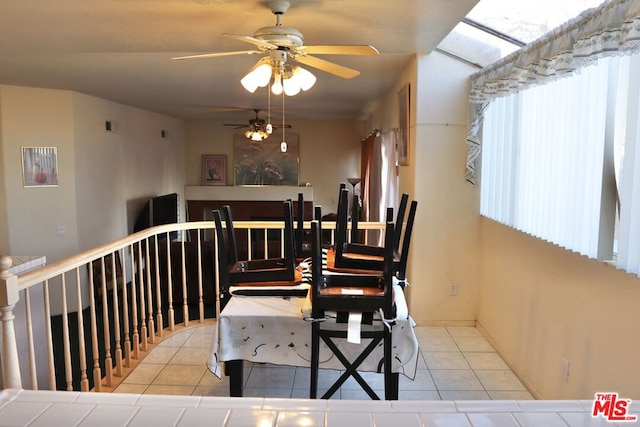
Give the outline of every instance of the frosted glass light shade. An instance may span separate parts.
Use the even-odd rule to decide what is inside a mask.
[[[296,67],[293,72],[293,77],[297,80],[299,87],[300,85],[301,90],[306,91],[313,87],[316,81],[316,77],[312,73],[307,70],[300,67]]]
[[[284,91],[287,96],[293,96],[297,95],[300,91],[300,87],[297,81],[292,76],[291,78],[285,79],[284,79],[283,83]]]
[[[270,80],[272,71],[270,64],[263,63],[252,70],[246,75],[241,79],[241,83],[246,90],[252,93],[259,87],[263,87],[267,86]]]

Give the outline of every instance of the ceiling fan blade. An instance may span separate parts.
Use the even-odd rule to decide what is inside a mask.
[[[295,59],[296,61],[301,63],[318,69],[337,76],[347,79],[357,77],[360,73],[359,71],[346,67],[321,59],[307,55],[302,56],[297,56]]]
[[[247,124],[235,124],[225,123],[222,125],[227,126],[233,126],[237,128],[249,127],[249,125]]]
[[[257,46],[263,51],[268,51],[278,49],[278,46],[255,38],[250,36],[225,33],[223,35],[227,37],[233,38],[237,40],[243,41]]]
[[[309,54],[313,55],[318,54],[343,55],[378,55],[379,53],[377,49],[369,45],[317,45],[315,46],[301,46],[296,49],[298,53],[304,55]]]
[[[239,55],[243,55],[260,54],[264,52],[258,51],[252,50],[254,51],[240,51],[224,52],[203,54],[184,56],[170,58],[173,60],[198,59],[202,59],[219,57]]]

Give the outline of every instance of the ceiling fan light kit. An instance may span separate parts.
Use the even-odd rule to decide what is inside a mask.
[[[246,138],[253,142],[261,142],[268,138],[269,137],[269,133],[265,129],[259,128],[261,129],[250,129],[245,131],[244,134]]]
[[[259,28],[253,36],[233,34],[222,34],[225,36],[254,45],[257,50],[212,53],[175,57],[175,60],[222,57],[235,55],[256,54],[267,54],[250,71],[242,80],[243,85],[251,94],[259,87],[265,87],[273,77],[276,90],[280,89],[275,80],[278,74],[282,84],[295,72],[297,66],[289,64],[289,60],[347,79],[353,78],[359,75],[358,71],[311,55],[379,55],[377,49],[368,45],[329,45],[305,46],[303,34],[295,28],[283,26],[280,21],[281,17],[289,8],[291,2],[282,0],[268,2],[268,6],[276,17],[276,25]],[[299,84],[301,90],[308,90],[315,82],[315,76],[306,70],[313,78],[307,76],[305,85]],[[267,67],[263,67],[264,63],[268,65],[272,73],[267,77]]]
[[[294,63],[296,62],[345,79],[353,78],[359,75],[358,71],[311,55],[379,55],[378,50],[368,45],[327,45],[305,46],[303,34],[297,29],[281,25],[281,16],[286,13],[290,6],[290,2],[285,0],[268,1],[268,6],[276,17],[276,25],[259,28],[253,36],[233,34],[222,35],[255,45],[253,50],[199,54],[171,58],[176,60],[213,58],[240,55],[265,54],[240,81],[242,85],[248,92],[253,93],[260,87],[266,87],[271,83],[269,94],[282,95],[283,105],[283,138],[281,150],[286,153],[287,147],[284,132],[284,128],[289,127],[284,124],[284,100],[286,96],[294,96],[313,87],[316,82],[316,75]],[[269,137],[271,124],[258,123],[256,109],[256,121],[251,121],[249,129],[244,133],[249,140],[259,142]],[[270,115],[270,97],[269,99],[269,117]]]

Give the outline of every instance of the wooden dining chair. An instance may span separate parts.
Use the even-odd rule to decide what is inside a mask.
[[[391,330],[393,326],[394,310],[393,283],[393,222],[387,222],[385,229],[385,248],[383,268],[380,275],[368,274],[337,274],[323,270],[321,231],[318,221],[313,220],[311,225],[312,243],[312,283],[310,292],[312,325],[310,384],[310,398],[317,398],[320,342],[324,342],[336,357],[345,366],[345,371],[321,398],[329,399],[349,377],[353,377],[363,389],[372,399],[379,400],[379,397],[358,372],[358,368],[382,341],[383,357],[380,364],[384,375],[385,399],[390,400],[397,399],[398,389],[398,374],[392,373],[392,355]],[[371,341],[362,344],[362,351],[351,363],[339,348],[338,342],[347,338],[349,333],[347,328],[324,327],[334,321],[328,318],[330,312],[335,313],[336,323],[346,323],[353,312],[361,315],[364,323],[373,323],[376,315],[381,312],[385,320],[385,325],[377,318],[380,327],[372,330],[360,330],[360,337]]]
[[[231,280],[231,272],[233,268],[228,257],[229,250],[228,231],[224,226],[220,210],[214,210],[213,215],[215,224],[217,240],[218,282],[218,293],[220,297],[220,306],[222,311],[232,294],[247,296],[272,296],[295,297],[306,297],[308,287],[300,286],[303,282],[303,273],[295,268],[292,280],[280,280],[278,276],[270,275],[268,269],[262,269],[259,275],[245,275],[246,281]],[[274,268],[279,275],[281,269],[279,265]]]
[[[364,270],[380,271],[382,267],[384,246],[347,242],[347,220],[346,203],[348,195],[343,191],[341,195],[336,223],[335,240],[334,250],[328,252],[328,269],[337,271]],[[417,208],[417,201],[412,201],[410,207],[405,227],[403,223],[408,199],[408,194],[403,194],[396,218],[392,240],[392,244],[394,252],[394,268],[400,280],[406,280],[406,270],[414,221]],[[387,208],[386,222],[393,221],[393,208]],[[404,235],[401,233],[404,227]]]
[[[229,266],[229,279],[231,283],[246,282],[285,281],[291,281],[295,279],[295,271],[296,263],[294,249],[293,212],[290,201],[285,201],[283,207],[284,229],[284,257],[269,258],[252,260],[239,260],[231,209],[228,205],[223,206],[223,211],[226,228],[225,236],[226,240],[227,254]]]

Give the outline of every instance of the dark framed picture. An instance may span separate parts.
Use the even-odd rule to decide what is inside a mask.
[[[397,146],[397,159],[398,165],[405,166],[410,165],[410,86],[407,82],[400,90],[398,93],[399,121],[399,128]]]
[[[202,156],[202,185],[217,185],[222,186],[226,185],[227,165],[227,155],[216,155],[206,154]]]

